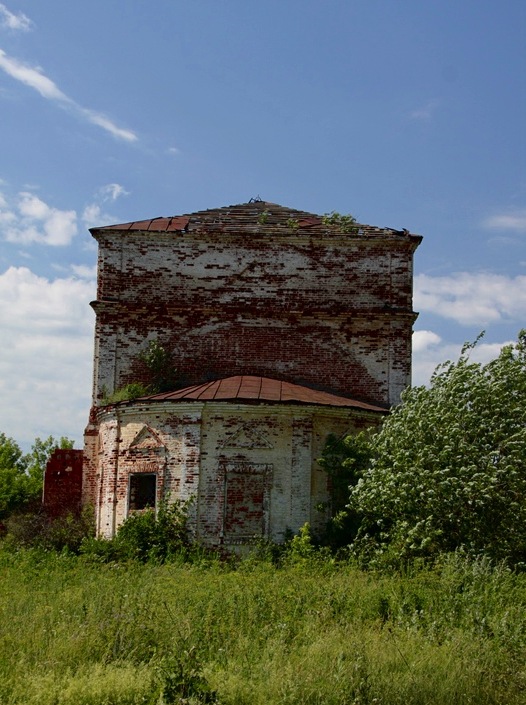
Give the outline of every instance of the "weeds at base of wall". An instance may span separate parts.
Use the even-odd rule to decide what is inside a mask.
[[[30,513],[12,515],[6,523],[5,532],[0,541],[0,549],[11,553],[30,548],[36,557],[47,553],[79,555],[87,564],[113,564],[148,563],[160,565],[168,562],[177,565],[191,564],[200,567],[218,565],[233,567],[238,562],[237,558],[202,546],[192,541],[187,529],[187,516],[190,503],[177,502],[170,505],[162,505],[157,512],[150,510],[139,512],[128,518],[121,526],[116,536],[112,539],[96,538],[92,507],[87,507],[79,514],[68,513],[57,517],[51,517],[41,510]]]
[[[87,537],[81,543],[79,552],[88,561],[103,563],[129,561],[162,564],[166,562],[184,563],[189,562],[198,563],[207,558],[205,550],[191,541],[187,527],[188,513],[190,502],[175,502],[169,505],[162,503],[157,512],[151,508],[134,514],[121,525],[114,539],[97,538],[93,536]]]

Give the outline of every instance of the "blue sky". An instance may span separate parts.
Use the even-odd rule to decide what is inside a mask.
[[[36,436],[69,435],[79,443],[90,405],[93,314],[87,303],[94,298],[96,251],[87,227],[223,206],[256,197],[309,211],[352,213],[360,222],[412,230],[425,238],[415,257],[415,292],[414,383],[425,383],[437,362],[456,357],[463,342],[487,330],[476,356],[487,361],[526,324],[526,3],[522,0],[263,0],[165,0],[74,3],[63,0],[9,1],[0,4],[0,331],[0,430],[27,446]]]

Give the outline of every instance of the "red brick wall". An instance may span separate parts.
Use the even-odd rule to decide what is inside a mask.
[[[69,511],[79,511],[81,502],[83,455],[83,450],[66,449],[55,449],[47,464],[44,477],[43,507],[52,516],[57,516]]]
[[[410,382],[413,256],[420,239],[397,235],[319,234],[299,230],[284,236],[271,232],[201,232],[195,229],[188,232],[145,232],[105,229],[94,232],[100,246],[95,336],[93,409],[86,435],[84,487],[84,502],[91,501],[97,508],[97,531],[110,537],[127,515],[129,476],[144,459],[138,445],[146,422],[162,442],[155,452],[158,494],[170,499],[196,497],[191,521],[198,537],[211,542],[239,541],[259,527],[262,533],[281,541],[287,530],[297,530],[306,520],[321,527],[325,519],[315,508],[328,497],[327,477],[316,464],[328,432],[342,433],[375,422],[374,415],[363,419],[349,410],[272,407],[272,411],[239,405],[231,406],[202,419],[199,405],[160,414],[156,407],[142,404],[96,410],[103,397],[130,382],[148,382],[148,372],[139,355],[155,339],[174,357],[181,386],[234,375],[249,374],[272,377],[319,388],[386,406],[399,402],[400,393]],[[228,446],[229,422],[240,428],[250,417],[269,439],[268,446],[240,449]]]
[[[182,385],[238,374],[258,374],[307,384],[383,404],[395,403],[410,378],[410,340],[414,315],[412,311],[412,255],[415,243],[398,238],[372,239],[356,236],[322,242],[303,237],[273,238],[207,234],[205,242],[196,235],[165,233],[103,233],[98,236],[100,247],[98,301],[93,305],[97,314],[95,397],[99,398],[130,382],[147,379],[147,372],[137,356],[154,337],[174,354]]]

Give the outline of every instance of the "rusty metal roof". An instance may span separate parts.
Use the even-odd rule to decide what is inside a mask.
[[[319,236],[342,235],[349,237],[376,237],[403,238],[413,240],[418,244],[422,238],[405,230],[367,225],[358,223],[351,225],[340,220],[286,207],[273,203],[260,200],[252,200],[246,203],[169,217],[162,217],[105,226],[89,229],[93,235],[110,231],[164,233],[232,233],[237,234],[241,233],[265,235],[315,235]]]
[[[243,375],[225,378],[189,387],[171,392],[163,393],[142,397],[135,401],[220,401],[292,403],[355,408],[361,410],[386,413],[386,409],[381,407],[284,381],[258,376]]]

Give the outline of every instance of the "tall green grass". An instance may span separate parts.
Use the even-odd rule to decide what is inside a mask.
[[[234,569],[211,562],[202,565],[94,564],[81,557],[27,550],[16,553],[0,552],[0,704],[5,705],[126,705],[134,703],[210,703],[260,705],[344,705],[378,703],[386,705],[522,704],[526,702],[526,577],[480,562],[469,563],[453,556],[435,568],[409,571],[404,575],[380,575],[311,558],[276,569],[269,563],[247,560]]]

